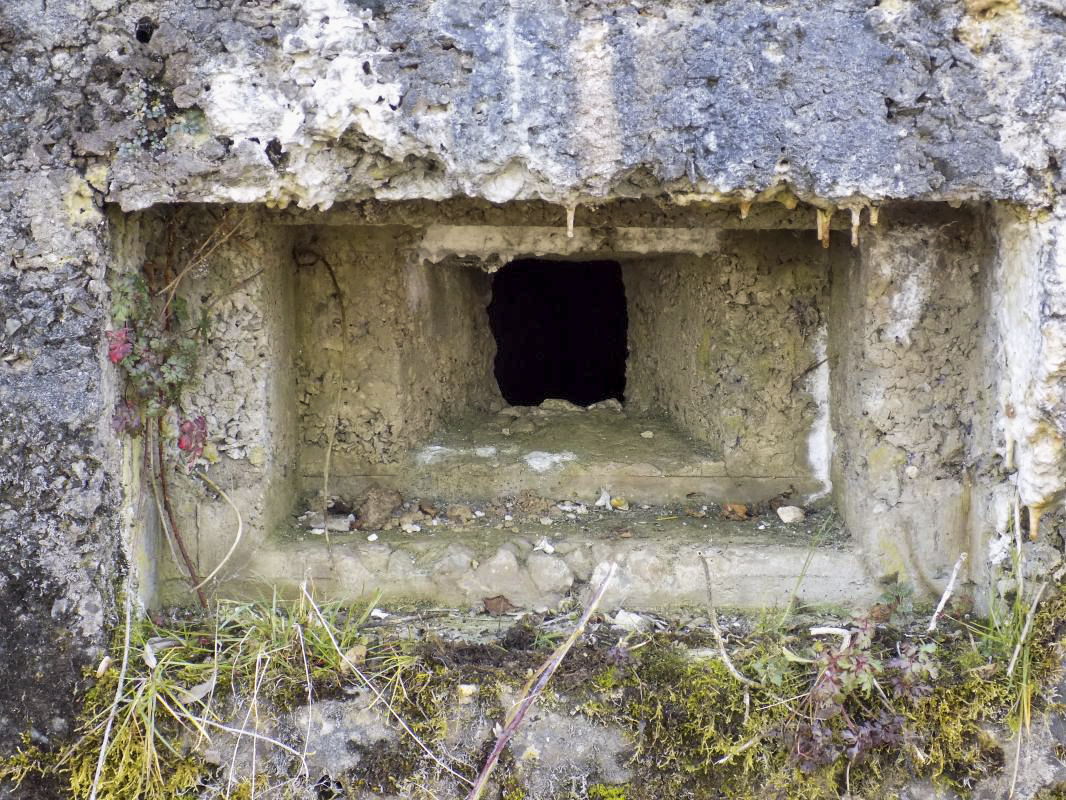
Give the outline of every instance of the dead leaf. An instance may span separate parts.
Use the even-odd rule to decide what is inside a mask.
[[[744,504],[739,504],[727,503],[722,506],[721,515],[722,519],[739,521],[746,520],[750,517],[749,507]]]
[[[498,595],[493,597],[483,598],[483,603],[485,611],[491,615],[499,616],[518,609],[519,607],[511,603],[509,599],[502,595]]]
[[[344,653],[340,670],[341,674],[347,674],[353,671],[353,667],[358,667],[365,663],[367,652],[367,648],[365,644],[356,644]]]
[[[701,519],[707,517],[707,512],[699,508],[693,507],[685,507],[685,514],[690,517]]]
[[[188,689],[182,689],[177,696],[180,702],[185,705],[190,705],[193,703],[201,700],[214,690],[216,679],[216,675],[212,675],[209,679]]]
[[[892,615],[892,607],[882,603],[877,603],[870,608],[867,614],[868,619],[875,623],[883,623],[888,621]]]
[[[425,515],[433,517],[437,516],[439,509],[433,502],[423,500],[419,502],[419,510]]]

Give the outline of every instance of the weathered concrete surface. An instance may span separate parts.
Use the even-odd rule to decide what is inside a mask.
[[[390,525],[390,530],[330,534],[330,544],[305,530],[261,542],[241,572],[221,585],[226,597],[269,598],[276,590],[280,596],[298,597],[304,581],[329,598],[349,602],[381,594],[383,601],[479,608],[484,598],[500,595],[524,609],[550,609],[583,585],[599,583],[609,562],[618,563],[618,573],[603,600],[603,607],[671,610],[704,606],[708,589],[702,558],[707,557],[715,603],[722,608],[753,610],[787,605],[792,597],[806,604],[862,610],[875,602],[882,590],[870,581],[857,546],[848,540],[836,541],[839,533],[832,524],[824,532],[825,515],[809,518],[805,523],[785,525],[772,512],[757,520],[730,523],[714,515],[701,519],[654,508],[608,513],[595,509],[571,519],[546,505],[531,513],[515,511],[505,516],[498,508],[466,523],[439,525],[415,512],[421,531],[407,534]],[[166,598],[187,598],[187,585],[175,580],[163,588]]]
[[[45,735],[61,730],[79,665],[91,659],[111,620],[124,530],[120,449],[108,427],[115,373],[102,364],[112,234],[99,208],[105,198],[133,210],[168,201],[296,203],[323,206],[349,198],[542,198],[564,204],[610,196],[752,197],[787,180],[796,194],[822,204],[893,198],[1013,202],[1052,210],[1029,220],[1003,209],[990,217],[1000,257],[991,274],[1007,298],[983,347],[998,355],[981,378],[997,399],[981,430],[1002,430],[1004,464],[1017,465],[1019,489],[1030,508],[1052,507],[1061,500],[1063,418],[1062,313],[1064,149],[1066,20],[1055,0],[1004,2],[836,2],[601,3],[561,13],[558,4],[309,0],[236,5],[218,0],[125,3],[109,0],[59,4],[9,0],[0,7],[0,382],[0,606],[7,621],[3,683],[0,690],[0,747],[7,750],[27,724]],[[1002,529],[1007,481],[973,504]]]
[[[101,369],[100,330],[106,311],[104,224],[89,195],[77,193],[84,184],[74,170],[59,168],[29,172],[0,172],[0,202],[4,209],[0,232],[6,254],[0,261],[0,605],[5,622],[0,640],[0,749],[9,753],[21,733],[29,733],[42,742],[71,732],[74,691],[81,681],[80,669],[99,655],[122,576],[118,518],[117,463],[106,435],[111,377]]]
[[[721,453],[728,476],[792,476],[817,488],[799,490],[806,496],[830,491],[828,451],[823,447],[812,459],[808,440],[819,416],[828,415],[828,397],[814,398],[808,376],[829,375],[824,354],[833,259],[811,236],[788,232],[722,235],[719,249],[711,259],[683,257],[626,264],[625,277],[630,309],[630,356],[627,366],[627,401],[637,408],[665,410],[689,435]],[[838,245],[849,255],[844,237],[838,237]]]
[[[495,202],[537,196],[562,201],[673,189],[708,194],[761,191],[786,180],[801,194],[831,199],[993,197],[1030,203],[1047,201],[1054,184],[1063,106],[1060,59],[1063,22],[1052,3],[996,4],[991,14],[963,3],[729,2],[712,4],[604,3],[565,13],[547,0],[508,3],[426,2],[361,4],[330,0],[219,8],[182,3],[134,3],[100,12],[92,26],[95,75],[121,77],[129,92],[94,104],[75,138],[82,152],[116,156],[108,195],[130,210],[166,200],[263,201],[320,205],[371,194],[392,199],[477,194]],[[142,16],[158,27],[146,43],[133,37]]]
[[[984,306],[989,254],[980,230],[960,219],[945,225],[906,224],[886,226],[865,238],[845,289],[835,297],[842,326],[829,328],[832,361],[833,426],[836,432],[835,483],[845,519],[863,521],[867,557],[876,571],[904,574],[924,591],[936,595],[959,553],[968,550],[969,512],[974,481],[985,482],[982,474],[995,468],[989,442],[970,436],[974,424],[996,413],[989,390],[977,380],[982,371],[981,345],[989,312]]]

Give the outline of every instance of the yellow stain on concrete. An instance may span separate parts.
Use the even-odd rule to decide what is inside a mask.
[[[95,225],[103,221],[103,215],[93,202],[93,196],[92,187],[88,181],[79,177],[72,177],[63,198],[64,208],[71,222],[79,226]]]

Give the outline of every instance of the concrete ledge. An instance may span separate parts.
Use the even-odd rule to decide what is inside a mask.
[[[847,542],[813,547],[807,532],[797,533],[780,523],[714,521],[704,530],[695,519],[633,525],[625,514],[616,514],[586,532],[565,526],[523,525],[509,530],[467,529],[411,534],[383,532],[371,543],[363,533],[331,536],[330,548],[321,536],[281,539],[266,543],[240,571],[241,578],[219,584],[217,593],[232,598],[294,597],[304,579],[330,599],[347,602],[382,593],[382,602],[432,604],[455,607],[480,606],[483,598],[503,595],[519,608],[538,609],[555,607],[567,594],[598,578],[609,562],[619,563],[618,575],[605,598],[605,606],[661,611],[706,604],[708,593],[700,554],[708,555],[716,606],[751,611],[786,604],[794,592],[801,603],[860,609],[875,601],[880,591],[867,575],[858,552]],[[174,584],[168,594],[183,590]]]

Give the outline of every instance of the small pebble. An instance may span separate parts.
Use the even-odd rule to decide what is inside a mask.
[[[653,438],[654,434],[651,430],[646,430],[640,433],[641,438],[649,439]]]
[[[544,517],[540,517],[539,521],[542,525],[546,526],[550,526],[553,524],[553,520],[549,517],[545,516]]]
[[[406,533],[416,533],[421,531],[421,526],[417,524],[411,523],[405,523],[400,526],[402,531]]]
[[[782,506],[777,509],[777,513],[782,522],[789,524],[801,522],[805,519],[805,513],[802,508],[794,506]]]
[[[371,533],[366,537],[368,542],[373,542],[378,540],[378,534],[374,533]]]

